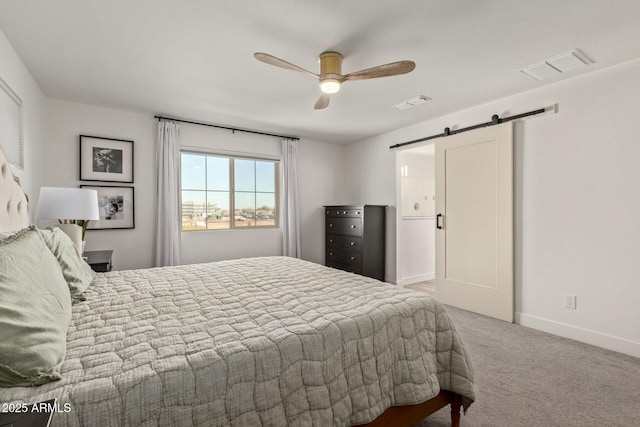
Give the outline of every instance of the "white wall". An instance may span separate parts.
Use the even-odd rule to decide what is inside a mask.
[[[345,145],[322,143],[305,140],[299,146],[299,171],[300,175],[299,188],[301,204],[300,209],[302,258],[317,263],[324,264],[325,258],[324,254],[325,238],[324,226],[325,222],[324,205],[336,205],[352,203],[346,197],[345,174]]]
[[[435,176],[434,145],[430,145],[421,147],[415,150],[406,150],[397,152],[400,170],[405,172],[401,173],[400,182],[401,189],[398,204],[401,207],[400,214],[403,218],[418,217],[431,217],[435,216]],[[430,153],[421,152],[416,150],[424,150],[430,149]]]
[[[402,286],[427,280],[431,280],[435,279],[435,220],[432,216],[431,218],[425,218],[405,219],[399,218],[397,222],[397,234],[403,237],[398,240],[397,251],[397,275],[396,284]]]
[[[156,191],[155,161],[156,121],[152,115],[48,99],[46,178],[47,185],[60,186],[77,186],[81,184],[79,180],[79,134],[134,140],[134,184],[82,182],[91,185],[133,185],[135,189],[135,230],[102,230],[88,231],[86,250],[114,249],[114,269],[146,268],[153,265]],[[301,141],[299,153],[301,204],[301,239],[303,259],[324,263],[323,246],[324,248],[322,205],[344,200],[343,178],[344,162],[344,146],[312,141]],[[186,264],[252,256],[282,255],[282,238],[280,229],[228,230],[212,232],[186,232],[182,234],[182,263]],[[181,123],[181,142],[183,146],[198,147],[223,153],[227,151],[267,155],[280,157],[281,145],[280,139]]]
[[[116,270],[149,267],[153,265],[153,251],[155,223],[154,207],[156,202],[155,187],[155,152],[156,122],[151,115],[87,105],[52,99],[48,99],[47,140],[45,167],[46,184],[52,186],[63,186],[76,187],[82,184],[97,186],[103,185],[134,186],[135,228],[118,230],[88,230],[86,237],[86,250],[114,249],[113,264]],[[79,135],[87,135],[130,140],[134,140],[134,184],[79,181]]]
[[[14,174],[20,178],[21,184],[31,203],[31,216],[33,221],[35,211],[34,207],[39,195],[39,189],[45,180],[43,171],[44,157],[42,153],[46,144],[45,137],[46,99],[43,93],[7,39],[4,33],[0,30],[0,76],[11,89],[22,99],[23,107],[24,169],[14,169]]]
[[[390,145],[439,133],[446,127],[462,127],[489,120],[492,114],[507,116],[558,103],[559,114],[519,122],[515,127],[515,282],[516,316],[522,324],[635,355],[640,357],[640,297],[638,252],[640,207],[637,186],[640,181],[640,169],[637,165],[640,152],[637,123],[640,111],[637,95],[640,90],[640,61],[636,61],[599,71],[368,139],[347,146],[348,193],[350,197],[366,199],[370,202],[394,203],[395,160]],[[577,311],[563,308],[564,293],[577,294]],[[388,242],[394,242],[396,229],[390,229]],[[395,258],[389,256],[386,262],[395,264]],[[388,265],[390,271],[395,272],[395,265]],[[388,255],[396,248],[388,248]]]
[[[396,204],[395,153],[384,146],[388,145],[385,134],[356,143],[346,145],[345,161],[346,159],[345,178],[346,194],[350,204],[387,205],[386,233],[385,281],[394,283],[397,279],[396,264]]]

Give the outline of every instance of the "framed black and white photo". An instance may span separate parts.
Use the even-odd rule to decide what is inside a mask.
[[[80,188],[92,189],[97,191],[100,217],[98,221],[93,220],[89,222],[87,229],[92,230],[115,229],[131,229],[135,228],[134,215],[134,187],[102,186],[97,186],[81,185]]]
[[[133,141],[98,137],[84,135],[80,135],[80,180],[87,181],[99,181],[112,182],[133,183]]]

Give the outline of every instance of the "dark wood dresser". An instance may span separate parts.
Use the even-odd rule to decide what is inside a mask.
[[[385,246],[386,206],[380,205],[342,205],[338,206],[325,206],[325,265],[331,267],[385,281]]]

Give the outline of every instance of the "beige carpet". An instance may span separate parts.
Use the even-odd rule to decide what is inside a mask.
[[[640,426],[640,359],[486,317],[458,309],[447,307],[470,352],[476,373],[476,401],[470,408],[466,416],[462,416],[461,426],[466,427],[484,426],[488,427],[567,426],[594,427],[627,426]],[[423,427],[450,426],[449,408],[445,408],[415,426]]]
[[[409,285],[404,285],[405,288],[424,292],[428,293],[433,296],[435,296],[435,282],[433,281],[422,281],[424,282],[420,282]]]

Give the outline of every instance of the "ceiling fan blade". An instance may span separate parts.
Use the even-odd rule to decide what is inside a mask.
[[[308,74],[318,79],[318,74],[313,73],[305,69],[286,61],[266,53],[256,52],[253,56],[258,60],[267,64],[283,68]]]
[[[330,102],[330,95],[328,94],[322,94],[318,99],[314,105],[314,109],[318,110],[327,108]]]
[[[406,60],[404,61],[400,61],[378,66],[362,70],[345,75],[343,81],[369,79],[392,76],[409,73],[415,69],[415,62]]]

